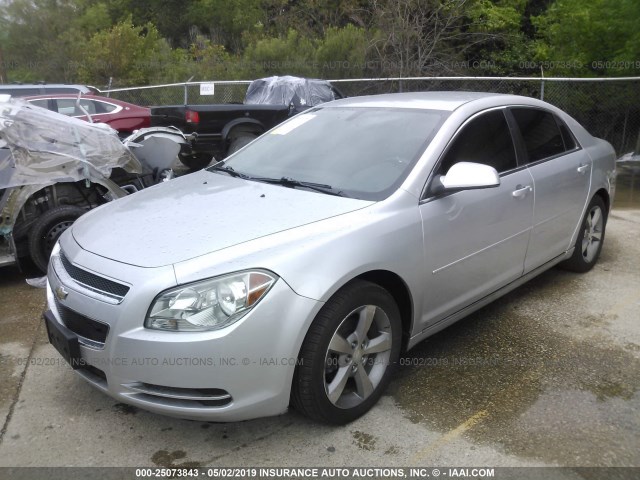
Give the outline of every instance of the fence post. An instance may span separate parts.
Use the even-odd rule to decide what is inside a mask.
[[[544,89],[545,87],[544,74],[542,66],[541,67],[541,83],[540,100],[544,101]]]
[[[184,105],[186,106],[188,103],[188,86],[187,84],[193,80],[194,76],[191,76],[188,80],[184,82]]]
[[[624,151],[626,147],[626,135],[627,125],[629,114],[629,108],[627,108],[623,125],[621,144],[620,148],[619,153],[624,153]]]

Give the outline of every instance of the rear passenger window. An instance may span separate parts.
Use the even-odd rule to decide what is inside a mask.
[[[94,101],[95,107],[97,113],[109,113],[117,109],[117,106],[112,104],[106,103],[104,102]]]
[[[48,100],[46,99],[38,99],[36,100],[29,100],[29,103],[42,108],[48,108]]]
[[[443,175],[457,162],[469,162],[485,164],[493,167],[500,173],[517,167],[514,145],[503,110],[494,110],[489,112],[482,114],[470,121],[456,137],[442,161],[439,173]]]
[[[530,163],[560,154],[566,151],[565,142],[557,122],[553,114],[542,110],[530,108],[512,108],[512,112],[520,131],[524,141],[529,163]]]

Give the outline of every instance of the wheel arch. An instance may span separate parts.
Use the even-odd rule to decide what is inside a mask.
[[[610,194],[609,193],[605,188],[601,188],[595,192],[594,197],[597,196],[601,197],[605,205],[607,214],[610,212],[611,206]]]
[[[259,135],[265,132],[265,126],[258,120],[249,118],[243,118],[234,120],[226,124],[222,131],[222,138],[224,142],[233,138],[235,133],[254,133]]]
[[[388,270],[373,270],[360,274],[348,282],[349,283],[354,280],[364,280],[378,285],[387,291],[393,297],[400,312],[403,336],[402,345],[402,351],[405,351],[411,334],[413,324],[414,310],[413,300],[410,289],[404,280],[397,274]]]
[[[402,352],[406,351],[411,334],[414,321],[414,313],[415,311],[413,299],[409,286],[398,274],[388,270],[380,269],[363,272],[351,277],[347,280],[334,285],[324,303],[330,299],[337,293],[354,281],[361,280],[376,284],[387,291],[395,301],[400,313],[402,330]],[[310,320],[308,324],[304,326],[304,331],[297,346],[298,355],[299,355],[305,339],[315,318]]]

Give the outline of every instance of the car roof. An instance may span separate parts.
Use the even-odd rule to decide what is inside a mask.
[[[65,89],[70,91],[75,90],[86,93],[97,92],[97,88],[84,85],[72,84],[38,84],[0,84],[0,91],[6,91],[11,90],[15,91],[37,89],[45,92],[48,90]]]
[[[48,93],[47,94],[33,95],[29,95],[22,98],[26,99],[37,99],[60,98],[77,98],[79,93]],[[79,98],[84,98],[104,100],[113,101],[119,101],[119,100],[101,96],[90,94],[81,94]]]
[[[97,100],[116,105],[125,106],[130,106],[142,108],[146,108],[141,106],[110,97],[106,97],[97,95],[87,94],[83,94],[79,97],[82,99],[90,99]],[[20,97],[28,101],[31,100],[46,99],[65,98],[74,99],[78,98],[78,94],[60,93],[62,94],[54,93],[48,93],[50,94],[36,95],[31,95],[23,97]]]
[[[511,97],[509,98],[513,99],[514,95],[508,95],[484,92],[450,91],[431,91],[429,92],[418,92],[398,93],[353,97],[337,100],[325,105],[328,107],[341,107],[345,106],[360,107],[401,108],[407,108],[452,111],[467,103],[482,99]],[[521,97],[519,98],[525,99],[528,97]]]

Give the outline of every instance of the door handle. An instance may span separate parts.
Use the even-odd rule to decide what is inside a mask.
[[[527,186],[523,187],[522,185],[518,185],[514,191],[512,192],[512,196],[515,198],[523,198],[530,192],[534,190],[531,186]]]
[[[584,175],[587,171],[589,167],[588,163],[583,165],[581,165],[577,168],[577,172]]]

